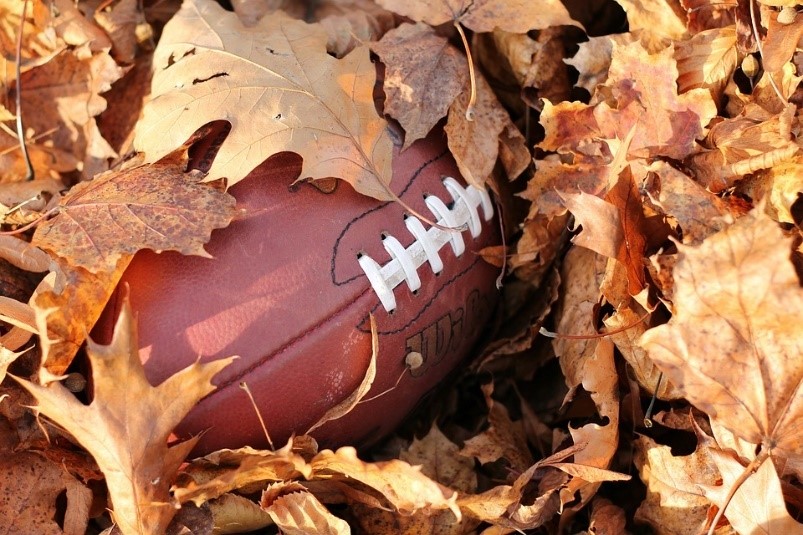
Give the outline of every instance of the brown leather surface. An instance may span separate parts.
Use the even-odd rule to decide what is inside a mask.
[[[377,377],[368,398],[391,387],[404,375],[397,388],[312,433],[325,446],[362,443],[390,432],[418,401],[466,357],[496,303],[496,270],[477,257],[476,250],[499,241],[496,219],[484,224],[482,233],[476,241],[465,231],[466,252],[457,259],[448,245],[440,250],[445,269],[436,277],[426,264],[419,269],[423,287],[414,296],[404,283],[394,290],[398,305],[393,315],[385,312],[357,262],[358,253],[368,254],[382,265],[390,259],[381,242],[383,233],[392,234],[407,247],[414,239],[404,226],[404,210],[398,203],[383,203],[360,195],[341,182],[333,193],[326,194],[309,184],[291,186],[297,170],[277,159],[263,164],[230,190],[246,214],[225,229],[215,232],[207,248],[213,259],[146,251],[138,254],[124,276],[139,323],[140,351],[149,380],[157,384],[200,357],[204,361],[236,354],[240,357],[214,379],[218,389],[201,401],[176,431],[183,438],[207,429],[195,453],[227,447],[267,445],[250,401],[238,384],[246,380],[275,443],[280,445],[292,432],[303,433],[329,409],[351,393],[361,381],[370,357],[371,343],[368,313],[375,314],[380,335]],[[437,195],[448,204],[451,198],[441,183],[442,176],[460,176],[448,151],[441,131],[416,144],[394,159],[393,191],[420,213],[431,216],[424,202],[424,194]],[[101,321],[95,336],[106,339],[120,304],[118,291]],[[414,370],[405,369],[405,356],[413,349],[424,356],[424,365]]]

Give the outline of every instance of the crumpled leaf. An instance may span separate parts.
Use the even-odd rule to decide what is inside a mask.
[[[657,535],[697,535],[702,532],[706,524],[710,503],[698,485],[703,484],[714,485],[717,481],[719,474],[707,448],[699,447],[689,455],[674,456],[669,446],[660,445],[648,437],[642,436],[635,439],[635,464],[638,468],[640,477],[647,487],[647,496],[636,511],[636,519],[649,525],[655,530]]]
[[[457,493],[446,488],[431,480],[422,473],[420,467],[412,466],[403,461],[395,459],[370,463],[361,461],[353,447],[342,447],[335,452],[328,450],[321,451],[310,463],[316,476],[323,476],[332,481],[344,483],[354,480],[374,489],[400,513],[407,516],[418,511],[431,512],[442,510],[450,510],[459,521],[461,513],[456,503]]]
[[[158,251],[173,250],[186,254],[209,256],[202,247],[208,240],[213,229],[227,226],[235,214],[235,200],[232,196],[200,182],[202,174],[183,172],[183,156],[186,146],[182,147],[153,165],[144,165],[121,171],[109,171],[91,181],[80,183],[61,199],[59,214],[37,226],[32,243],[63,258],[73,266],[83,268],[91,272],[112,271],[122,257],[146,248]]]
[[[679,245],[680,259],[674,269],[674,314],[669,323],[648,330],[642,337],[640,343],[656,363],[684,393],[688,400],[740,437],[754,444],[768,443],[772,449],[799,456],[803,445],[799,423],[803,415],[803,333],[798,320],[803,316],[803,291],[790,258],[790,244],[776,224],[758,208],[726,229],[707,238],[697,247]]]
[[[264,17],[257,25],[245,27],[234,13],[227,12],[212,0],[188,0],[165,27],[155,54],[151,101],[145,106],[143,118],[136,128],[135,147],[145,153],[147,162],[155,162],[180,145],[198,128],[214,120],[227,120],[233,127],[211,166],[208,179],[227,177],[231,186],[270,156],[281,151],[297,152],[304,158],[301,178],[337,177],[347,181],[359,192],[384,200],[393,199],[388,189],[391,176],[392,143],[384,120],[377,114],[373,99],[373,90],[376,74],[367,47],[360,46],[340,61],[326,54],[327,34],[320,26],[292,19],[280,12]]]
[[[551,26],[566,25],[581,26],[572,19],[563,4],[557,0],[542,0],[536,9],[526,0],[377,0],[378,4],[403,16],[435,26],[449,22],[459,23],[477,32],[490,32],[497,28],[511,32],[524,33],[534,29],[543,29]]]
[[[261,481],[278,481],[311,476],[311,470],[306,461],[298,452],[294,451],[294,443],[298,438],[293,438],[281,449],[274,451],[262,451],[247,447],[236,450],[221,450],[195,460],[184,470],[175,484],[170,491],[181,504],[192,500],[198,506],[209,500],[217,498],[229,492]]]
[[[598,88],[589,105],[573,102],[562,102],[554,105],[544,124],[546,137],[539,146],[546,150],[589,152],[589,148],[583,145],[599,146],[599,140],[627,139],[629,133],[636,128],[628,152],[633,157],[653,157],[662,156],[682,160],[695,150],[697,139],[703,136],[704,128],[718,112],[709,91],[700,87],[679,95],[676,84],[678,72],[670,47],[655,54],[649,54],[639,41],[623,45],[614,42],[607,82]]]
[[[92,455],[105,476],[113,508],[111,517],[124,534],[163,533],[176,511],[170,503],[169,489],[180,465],[198,440],[192,439],[171,447],[167,443],[169,435],[199,399],[213,390],[211,378],[231,361],[233,357],[205,364],[195,363],[155,387],[148,384],[139,356],[136,330],[130,307],[126,302],[116,324],[111,346],[100,346],[90,342],[87,351],[93,374],[93,400],[86,406],[60,383],[54,382],[46,387],[17,378],[18,382],[35,397],[38,403],[36,409],[70,433]]]
[[[440,119],[446,115],[450,105],[468,83],[468,68],[465,57],[443,37],[436,34],[434,30],[422,22],[414,25],[405,23],[385,34],[380,41],[370,45],[372,51],[379,55],[386,68],[383,85],[386,96],[384,112],[397,120],[405,131],[403,150],[419,139],[424,138]]]
[[[294,483],[277,483],[267,488],[261,499],[261,505],[284,535],[346,535],[351,533],[349,525],[343,520],[331,514],[317,498],[300,484]]]

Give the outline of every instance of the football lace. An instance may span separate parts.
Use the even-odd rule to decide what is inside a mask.
[[[454,229],[467,228],[474,240],[482,233],[482,223],[479,211],[481,206],[483,220],[490,221],[493,217],[494,211],[490,197],[486,190],[472,185],[464,187],[452,177],[444,177],[443,183],[453,200],[451,208],[444,203],[438,196],[430,195],[425,198],[426,205],[435,218],[438,225],[426,229],[418,218],[410,215],[405,218],[406,228],[415,239],[406,249],[396,237],[389,235],[383,237],[382,242],[391,259],[383,267],[368,255],[363,254],[358,257],[358,261],[385,310],[389,313],[393,312],[397,306],[394,289],[404,281],[411,292],[416,292],[421,286],[418,269],[427,262],[436,275],[443,270],[444,266],[439,254],[440,249],[449,243],[456,257],[460,257],[466,250],[462,232]]]

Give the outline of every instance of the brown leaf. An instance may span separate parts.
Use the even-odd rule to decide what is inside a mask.
[[[627,14],[628,26],[631,31],[638,30],[651,34],[653,40],[663,41],[670,40],[680,40],[686,32],[685,17],[678,1],[672,0],[661,2],[654,2],[650,0],[617,0]]]
[[[509,462],[512,470],[516,473],[520,473],[526,470],[533,462],[527,443],[521,421],[514,422],[511,420],[506,407],[492,398],[493,382],[482,385],[482,389],[489,412],[488,416],[489,426],[485,431],[465,441],[465,445],[460,451],[460,455],[467,457],[473,457],[483,464],[503,459]]]
[[[383,85],[386,96],[384,112],[398,121],[405,131],[404,150],[417,140],[424,138],[440,119],[446,115],[451,104],[468,82],[468,68],[465,57],[443,37],[437,35],[431,27],[421,23],[413,25],[405,23],[385,34],[379,42],[370,44],[371,50],[379,56],[386,68]]]
[[[89,517],[89,510],[92,500],[92,491],[69,474],[60,463],[50,461],[33,452],[5,453],[0,459],[0,515],[3,519],[3,530],[7,533],[34,533],[44,535],[74,535],[83,534],[87,528]],[[66,495],[66,511],[61,522],[56,521],[57,511],[62,494]]]
[[[434,423],[429,432],[421,439],[415,438],[411,445],[400,453],[400,459],[414,466],[420,466],[423,474],[443,485],[460,492],[475,492],[477,485],[477,476],[474,470],[474,462],[458,454],[460,448],[445,436]]]
[[[345,535],[351,533],[349,526],[345,521],[332,515],[314,495],[306,490],[302,485],[278,483],[268,488],[263,494],[261,506],[266,511],[283,534],[292,535]],[[276,493],[276,488],[289,487],[276,495],[271,497],[271,493]]]
[[[192,501],[199,506],[208,500],[217,498],[230,492],[257,483],[268,481],[279,481],[310,476],[311,470],[305,459],[294,450],[295,437],[282,448],[275,451],[261,451],[246,447],[236,450],[222,450],[193,461],[182,472],[175,485],[171,488],[171,492],[180,503]]]
[[[64,261],[60,262],[53,272],[42,280],[29,301],[35,311],[43,366],[51,373],[58,375],[65,373],[73,358],[86,339],[88,333],[99,317],[105,305],[115,288],[131,258],[127,256],[120,259],[118,265],[111,270],[92,273],[82,268],[70,266]]]
[[[716,467],[707,448],[699,447],[691,454],[682,456],[673,455],[670,447],[658,444],[648,437],[641,436],[634,440],[635,452],[635,464],[638,469],[641,479],[647,487],[647,496],[636,511],[636,519],[651,526],[656,531],[656,535],[698,535],[705,528],[710,502],[703,495],[699,484],[714,485],[719,477]]]
[[[803,524],[796,522],[788,512],[781,488],[781,482],[772,461],[767,460],[745,481],[740,485],[726,509],[724,514],[737,533],[803,533]],[[721,508],[725,506],[726,496],[745,470],[745,466],[741,464],[731,451],[725,451],[717,449],[710,449],[710,454],[722,477],[722,486],[701,486],[707,497]],[[757,495],[761,497],[760,504],[755,503]]]
[[[379,341],[375,316],[369,312],[370,327],[372,336],[372,352],[370,360],[362,380],[355,390],[340,402],[326,411],[323,416],[308,429],[305,434],[310,435],[312,431],[318,428],[327,422],[343,417],[356,407],[359,402],[365,398],[372,386],[376,376],[377,358],[379,349],[378,345]]]
[[[32,243],[63,258],[72,265],[96,273],[113,270],[121,258],[146,248],[158,251],[173,250],[186,254],[209,256],[202,247],[208,240],[213,229],[227,226],[235,213],[235,201],[233,197],[200,182],[201,175],[183,172],[181,163],[184,146],[161,161],[151,165],[144,165],[121,171],[110,171],[88,182],[80,183],[61,199],[59,214],[37,227]]]
[[[209,170],[209,180],[227,177],[231,186],[273,154],[283,151],[298,152],[303,158],[302,178],[336,177],[347,181],[359,192],[384,200],[392,199],[388,187],[391,177],[392,143],[384,121],[376,112],[372,93],[376,74],[366,46],[359,47],[340,61],[326,54],[327,34],[321,27],[294,20],[280,12],[265,17],[255,26],[245,27],[235,14],[228,12],[211,0],[193,0],[187,2],[165,28],[154,56],[154,75],[152,96],[136,129],[135,146],[146,154],[147,161],[154,162],[171,152],[200,127],[214,120],[226,120],[233,126]]]
[[[710,235],[723,229],[727,224],[729,211],[726,203],[685,174],[664,162],[655,160],[647,169],[660,179],[660,192],[658,198],[654,200],[659,208],[663,210],[666,215],[676,220],[682,235],[682,244],[697,244]]]
[[[169,448],[167,442],[168,436],[200,398],[212,391],[211,378],[233,359],[223,359],[207,364],[196,363],[154,387],[147,382],[137,349],[136,330],[132,320],[130,307],[126,303],[116,325],[111,346],[99,346],[90,342],[87,352],[93,370],[93,400],[86,406],[61,384],[54,382],[47,387],[17,379],[38,401],[36,409],[65,429],[92,455],[105,475],[113,507],[112,518],[124,534],[163,532],[176,512],[170,501],[169,488],[181,463],[195,444],[196,438]]]
[[[379,0],[376,2],[388,9],[406,17],[435,26],[449,22],[457,22],[477,32],[490,32],[497,28],[514,33],[525,33],[533,29],[543,29],[551,26],[566,25],[581,26],[572,19],[563,4],[557,0],[544,0],[539,3],[538,9],[533,9],[528,0],[438,0],[434,2],[426,0]]]
[[[316,478],[325,478],[330,481],[348,484],[352,481],[357,481],[375,490],[402,515],[409,515],[418,511],[431,512],[449,509],[459,521],[461,517],[460,510],[456,504],[457,494],[433,481],[422,473],[420,468],[396,459],[371,463],[364,462],[359,459],[353,447],[342,447],[335,452],[328,450],[321,451],[310,463]]]
[[[203,507],[209,510],[212,516],[214,527],[220,534],[231,533],[238,533],[261,530],[273,524],[272,520],[268,514],[260,508],[258,504],[245,497],[231,493],[227,493],[214,500],[207,502]]]
[[[491,175],[499,153],[499,136],[511,123],[510,116],[497,100],[488,82],[479,74],[476,79],[477,85],[477,99],[474,109],[473,121],[466,120],[466,111],[470,97],[470,90],[466,86],[449,109],[447,123],[445,128],[448,138],[448,146],[463,177],[471,184],[482,187]],[[524,142],[522,137],[518,142]]]
[[[798,319],[803,316],[803,291],[790,259],[790,245],[777,225],[758,208],[728,228],[707,238],[697,247],[679,245],[680,259],[674,270],[674,315],[668,324],[647,330],[640,342],[657,364],[684,393],[691,402],[739,436],[754,444],[766,443],[791,455],[799,455],[801,448],[799,421],[803,407],[803,338]]]
[[[37,138],[33,145],[45,145],[38,150],[58,157],[60,162],[41,161],[42,167],[36,169],[39,176],[50,176],[51,168],[62,171],[77,169],[82,172],[83,178],[87,179],[108,168],[107,160],[117,155],[99,133],[95,117],[106,109],[106,100],[99,95],[110,88],[112,83],[121,77],[123,72],[107,53],[100,53],[84,58],[73,52],[65,52],[45,64],[22,74],[21,78],[22,94],[22,110],[26,128],[31,130]],[[6,145],[5,141],[0,141],[0,150],[12,145]]]
[[[726,27],[707,30],[696,34],[690,39],[682,41],[675,49],[675,58],[677,62],[678,74],[678,89],[681,94],[693,88],[706,88],[710,90],[716,102],[721,102],[725,85],[737,67],[736,32],[735,27]]]

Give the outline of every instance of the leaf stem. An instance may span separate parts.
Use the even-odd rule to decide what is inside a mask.
[[[470,85],[470,97],[465,114],[466,120],[470,122],[474,120],[474,109],[476,101],[476,81],[473,60],[465,33],[461,25],[458,21],[454,21],[454,25],[462,40],[466,53],[469,71]]]
[[[735,494],[745,481],[760,468],[763,464],[770,456],[770,451],[763,445],[760,452],[754,460],[750,462],[731,487],[726,497],[724,502],[713,519],[706,535],[713,535],[720,520]]]

